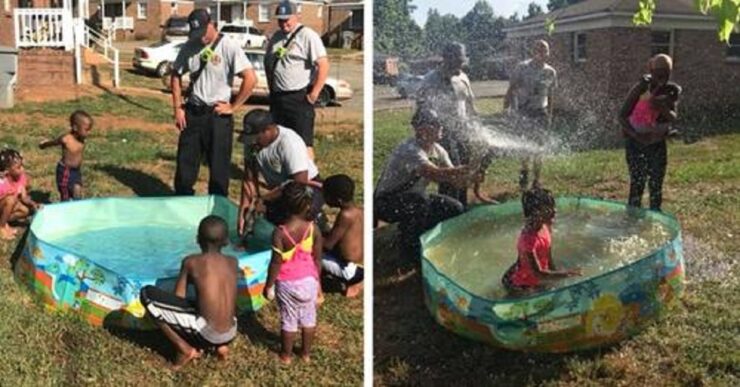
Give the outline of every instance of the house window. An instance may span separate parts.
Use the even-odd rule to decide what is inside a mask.
[[[586,34],[581,32],[573,33],[573,55],[574,61],[579,62],[585,62],[587,58],[586,49]]]
[[[651,56],[659,54],[666,54],[672,57],[673,55],[673,31],[651,31]]]
[[[320,18],[323,16],[323,6],[319,5],[317,8],[317,17]]]
[[[296,12],[297,14],[301,14],[302,12],[302,4],[297,4],[296,8]]]
[[[356,29],[362,29],[364,20],[364,11],[362,10],[356,10],[351,12],[350,20],[349,25],[349,29],[355,30]]]
[[[269,22],[270,15],[269,8],[269,4],[259,4],[258,9],[259,14],[258,16],[258,20],[260,23],[264,23]]]
[[[147,17],[147,2],[145,1],[141,1],[141,0],[137,2],[137,18],[140,19],[146,19]]]
[[[171,5],[171,15],[173,15],[177,13],[178,4],[176,2],[172,2]]]
[[[729,39],[726,51],[726,58],[730,60],[736,61],[740,61],[740,33],[732,33]]]

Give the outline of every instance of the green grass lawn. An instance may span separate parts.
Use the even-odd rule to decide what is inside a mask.
[[[664,188],[664,211],[675,214],[682,226],[686,262],[687,286],[680,302],[666,317],[633,338],[610,347],[585,352],[557,355],[520,353],[496,349],[455,335],[436,324],[423,303],[420,273],[413,263],[399,261],[394,243],[394,225],[376,231],[374,253],[374,340],[375,380],[377,384],[419,384],[432,381],[441,385],[459,384],[516,386],[523,385],[615,385],[634,386],[657,385],[738,385],[740,380],[740,269],[737,264],[740,251],[740,126],[738,122],[733,133],[702,138],[692,145],[673,140],[669,145],[669,166]],[[626,201],[629,181],[623,148],[569,154],[546,160],[543,172],[543,185],[559,195],[580,195]],[[374,146],[374,173],[377,178],[387,157],[398,142],[410,135],[409,125],[411,110],[394,110],[375,115]],[[518,199],[518,161],[509,159],[495,160],[489,171],[484,191],[501,200]],[[488,99],[479,104],[486,115],[500,110],[500,99]]]
[[[363,326],[362,299],[347,299],[337,293],[329,294],[319,313],[319,326],[311,364],[296,363],[287,367],[278,365],[276,352],[279,347],[279,317],[276,305],[272,303],[253,315],[240,317],[240,333],[231,346],[231,359],[224,365],[211,358],[200,359],[179,372],[170,371],[168,360],[174,353],[166,339],[157,332],[143,333],[118,332],[88,325],[76,315],[45,311],[28,290],[15,282],[11,268],[11,256],[18,247],[19,238],[0,244],[0,255],[4,258],[0,267],[0,349],[0,385],[176,385],[280,385],[296,382],[311,385],[357,385],[362,382]],[[67,117],[74,109],[85,109],[100,120],[88,141],[83,168],[86,194],[93,197],[171,195],[177,137],[172,129],[145,129],[141,123],[148,123],[154,128],[170,123],[170,108],[165,99],[104,94],[95,98],[82,98],[77,101],[21,104],[0,114],[0,147],[14,147],[22,152],[32,185],[32,197],[43,202],[58,201],[54,180],[54,169],[60,153],[55,149],[40,151],[36,146],[40,140],[57,136],[65,130]],[[326,136],[318,132],[317,160],[323,176],[344,172],[358,181],[359,198],[362,192],[362,137],[357,131]],[[242,174],[242,149],[235,143],[229,198],[237,200]],[[200,194],[206,192],[207,170],[203,167],[196,189]],[[102,121],[118,123],[118,126],[102,125]],[[243,111],[234,119],[241,123]]]

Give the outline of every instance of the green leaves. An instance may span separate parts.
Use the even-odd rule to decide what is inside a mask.
[[[705,15],[709,14],[717,20],[718,35],[718,39],[723,42],[728,42],[731,34],[740,24],[740,0],[694,0],[695,8],[701,13]],[[652,18],[655,8],[655,0],[640,0],[638,4],[638,9],[633,16],[633,23],[636,25],[646,25],[652,23]]]
[[[555,29],[555,18],[553,17],[546,17],[544,22],[544,26],[548,36],[552,35]]]
[[[638,4],[638,10],[633,16],[633,24],[638,25],[646,25],[652,23],[652,16],[654,12],[655,8],[655,0],[640,0]]]

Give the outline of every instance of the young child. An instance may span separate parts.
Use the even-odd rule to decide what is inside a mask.
[[[363,208],[353,202],[355,185],[353,181],[348,175],[341,174],[328,177],[323,184],[324,199],[329,206],[341,209],[331,230],[324,234],[322,265],[323,270],[341,281],[345,287],[345,296],[350,297],[355,297],[361,292],[364,275],[363,262]]]
[[[677,105],[681,90],[680,86],[670,81],[672,70],[672,59],[668,55],[660,54],[653,57],[649,63],[650,73],[645,75],[631,89],[620,111],[619,118],[625,139],[626,159],[630,176],[630,185],[628,205],[632,207],[641,207],[642,196],[647,182],[650,194],[650,209],[660,212],[662,204],[662,188],[667,166],[667,150],[666,137],[671,134],[670,124],[678,118]],[[644,126],[650,128],[645,132]],[[639,124],[636,128],[633,123]]]
[[[217,353],[219,360],[226,360],[229,351],[227,345],[235,338],[237,331],[237,320],[235,316],[238,269],[237,258],[221,254],[221,248],[228,244],[228,227],[225,221],[217,216],[211,215],[204,218],[199,224],[197,240],[202,252],[188,256],[183,261],[173,294],[153,286],[142,287],[140,298],[148,313],[154,319],[165,335],[174,345],[177,351],[175,363],[173,368],[177,369],[194,359],[201,356],[203,350]],[[185,299],[188,281],[194,285],[198,301],[194,303]]]
[[[5,149],[0,152],[0,237],[5,240],[9,240],[14,238],[17,231],[9,226],[8,222],[25,220],[32,214],[39,210],[41,206],[30,198],[27,190],[29,179],[24,169],[23,159],[19,152],[11,149]]]
[[[639,97],[629,117],[629,121],[636,133],[660,135],[667,133],[670,126],[671,114],[680,93],[680,87],[673,83],[664,83],[651,86],[653,80],[651,74],[645,74],[641,80],[641,87],[644,91]],[[652,72],[657,64],[655,63],[663,57],[655,57],[648,61],[648,69]]]
[[[518,259],[507,271],[502,278],[502,282],[512,295],[532,293],[547,288],[554,280],[565,277],[581,275],[581,270],[577,268],[566,270],[557,270],[551,258],[551,226],[556,213],[554,198],[549,190],[536,187],[524,192],[522,198],[522,202],[525,219],[525,224],[519,236],[517,243]]]
[[[301,360],[310,361],[309,355],[317,321],[317,297],[320,290],[319,278],[321,265],[322,237],[320,232],[314,232],[314,223],[308,220],[313,191],[308,186],[295,182],[290,182],[282,189],[289,218],[273,232],[273,253],[268,272],[264,295],[268,300],[277,296],[281,319],[281,332],[282,344],[279,360],[286,365],[291,362],[294,341],[300,327],[302,331],[302,343]]]
[[[67,201],[71,199],[78,200],[82,198],[82,180],[81,167],[85,145],[85,140],[92,129],[93,123],[92,117],[86,111],[78,110],[71,114],[70,119],[70,132],[63,135],[56,139],[44,141],[39,144],[39,149],[45,149],[52,146],[61,146],[62,150],[62,157],[57,165],[56,174],[56,180],[61,199],[61,201]]]

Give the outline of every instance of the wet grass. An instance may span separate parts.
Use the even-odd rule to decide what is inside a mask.
[[[20,237],[13,241],[0,243],[0,291],[3,295],[0,306],[0,384],[5,385],[282,385],[297,381],[310,385],[357,385],[362,382],[363,312],[361,299],[346,299],[338,294],[328,294],[326,302],[319,310],[319,326],[311,365],[298,362],[289,367],[278,366],[276,351],[279,347],[279,317],[276,305],[270,304],[254,315],[240,316],[240,333],[231,346],[232,355],[228,363],[220,364],[212,358],[201,359],[178,373],[170,370],[168,360],[174,353],[167,341],[159,333],[139,333],[112,331],[90,326],[74,314],[45,311],[28,290],[15,282],[11,267],[11,257],[20,244]],[[86,194],[92,197],[172,194],[177,138],[173,131],[124,128],[96,129],[89,139],[83,166]],[[0,146],[12,146],[22,152],[31,181],[32,196],[43,202],[58,201],[54,180],[54,168],[60,154],[55,148],[40,152],[36,146],[40,140],[58,136],[64,129],[34,122],[33,116],[65,117],[74,109],[82,108],[96,115],[102,114],[157,123],[169,123],[171,110],[165,102],[152,98],[127,96],[134,104],[122,100],[119,96],[105,94],[98,98],[83,98],[76,101],[24,104],[0,116]],[[319,130],[317,151],[319,168],[324,176],[340,172],[347,173],[358,182],[358,192],[362,193],[362,136],[357,131],[327,136]],[[241,146],[235,142],[229,198],[238,199],[243,157]],[[195,191],[206,192],[207,170],[203,167]],[[234,119],[241,123],[243,111]]]
[[[668,171],[664,188],[664,210],[676,215],[682,225],[687,272],[687,287],[679,303],[665,318],[634,337],[608,348],[562,355],[530,354],[501,350],[459,337],[436,324],[424,305],[418,264],[400,260],[395,243],[395,225],[376,230],[375,239],[374,339],[375,383],[381,385],[410,385],[433,383],[443,385],[625,385],[738,385],[740,381],[740,311],[736,306],[740,301],[740,243],[737,238],[740,226],[740,123],[732,133],[705,137],[692,144],[674,141],[669,144]],[[626,201],[628,189],[628,176],[623,148],[566,154],[547,160],[543,172],[543,185],[559,195],[580,195]],[[398,142],[409,135],[408,123],[411,115],[410,110],[395,110],[376,116],[374,136],[374,173],[377,179],[387,156]],[[489,169],[484,191],[501,200],[517,199],[518,161],[510,159],[498,159]],[[495,112],[498,105],[495,101],[487,101],[488,113]]]

